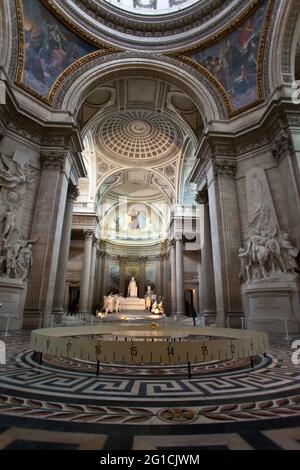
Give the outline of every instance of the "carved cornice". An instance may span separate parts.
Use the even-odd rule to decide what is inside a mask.
[[[149,37],[149,42],[147,46],[149,50],[168,49],[173,46],[182,46],[182,41],[186,44],[206,36],[221,27],[235,15],[244,10],[246,0],[201,0],[189,8],[167,15],[147,15],[147,22],[145,16],[137,13],[126,12],[110,5],[106,1],[90,0],[74,0],[71,4],[65,0],[59,0],[61,10],[56,13],[61,17],[68,17],[74,24],[78,24],[83,30],[90,31],[97,38],[101,37],[127,48],[145,49],[144,37]],[[45,0],[50,6],[57,3],[53,0]],[[185,32],[184,38],[180,33]],[[154,37],[155,41],[150,40]]]

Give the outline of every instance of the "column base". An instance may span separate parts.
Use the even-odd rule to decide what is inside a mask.
[[[232,313],[227,313],[226,318],[226,327],[229,328],[234,328],[241,329],[242,327],[242,318],[244,318],[244,313],[242,312],[230,312]]]
[[[0,311],[1,316],[0,319],[0,329],[5,330],[7,323],[7,319],[9,316],[9,329],[14,330],[18,330],[22,328],[24,307],[27,289],[27,282],[23,281],[19,279],[14,279],[6,277],[0,277],[0,304],[1,302]]]
[[[27,330],[31,330],[38,329],[43,327],[43,313],[40,307],[28,307],[30,308],[25,308],[24,312],[23,323],[23,329]]]
[[[207,326],[216,326],[216,312],[205,312],[200,315],[204,318],[204,325]]]
[[[58,308],[53,308],[52,313],[53,318],[53,322],[56,324],[61,324],[62,322],[62,317],[67,314],[66,313],[62,307]]]

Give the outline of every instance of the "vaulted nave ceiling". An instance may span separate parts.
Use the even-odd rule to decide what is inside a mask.
[[[184,92],[178,88],[159,79],[137,75],[108,82],[97,88],[87,96],[78,113],[78,117],[85,143],[85,156],[93,189],[89,191],[92,198],[98,199],[109,193],[110,197],[128,197],[153,200],[163,200],[169,204],[174,203],[180,186],[183,182],[180,176],[187,160],[193,158],[203,129],[203,120],[193,100]]]

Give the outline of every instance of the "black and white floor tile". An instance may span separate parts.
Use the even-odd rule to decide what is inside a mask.
[[[95,364],[79,361],[73,361],[45,356],[40,365],[29,348],[29,336],[23,333],[17,333],[4,338],[7,345],[8,360],[6,366],[0,366],[0,449],[136,449],[146,450],[157,449],[300,449],[300,366],[293,365],[291,358],[291,346],[288,341],[272,340],[273,348],[266,357],[256,357],[253,370],[247,360],[209,364],[205,367],[198,365],[192,367],[192,377],[188,378],[187,368],[180,366],[164,366],[154,367],[140,366],[102,365],[97,377]]]

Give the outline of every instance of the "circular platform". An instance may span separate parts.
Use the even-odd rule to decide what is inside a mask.
[[[74,358],[101,363],[146,364],[183,364],[206,363],[212,361],[242,359],[262,354],[269,350],[268,334],[262,332],[212,327],[172,327],[160,326],[153,330],[150,325],[144,326],[137,325],[131,330],[127,326],[119,326],[114,330],[111,325],[100,324],[96,326],[74,327],[66,327],[36,330],[31,333],[31,344],[34,351],[64,358]],[[104,334],[114,336],[115,340],[105,339]],[[153,341],[159,338],[165,341]],[[140,341],[141,337],[145,341]]]

